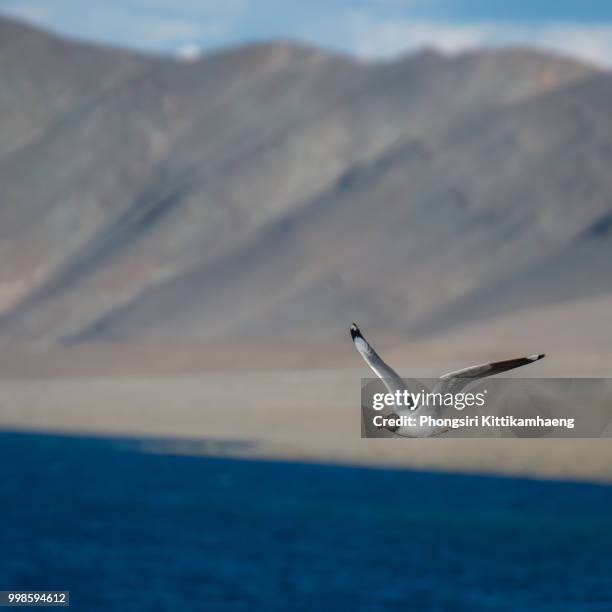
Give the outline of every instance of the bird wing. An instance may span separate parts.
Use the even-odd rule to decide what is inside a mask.
[[[545,354],[537,354],[530,356],[500,361],[481,364],[450,372],[440,376],[442,389],[436,389],[439,391],[457,393],[474,381],[533,363],[545,357]]]
[[[355,323],[353,323],[350,329],[352,340],[357,350],[371,369],[383,382],[389,391],[394,394],[396,390],[404,391],[407,388],[402,379],[378,354],[363,336]]]

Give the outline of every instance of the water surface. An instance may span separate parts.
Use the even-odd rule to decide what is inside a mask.
[[[139,441],[0,433],[0,502],[2,507],[0,589],[70,590],[72,610],[371,610],[612,610],[612,487],[491,477],[446,475],[403,471],[146,454]]]

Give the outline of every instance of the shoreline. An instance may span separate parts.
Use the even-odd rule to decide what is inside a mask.
[[[332,347],[322,355],[319,346],[263,344],[227,345],[218,353],[205,346],[169,348],[165,353],[151,352],[151,346],[81,346],[37,351],[7,352],[0,358],[0,430],[83,436],[114,436],[164,440],[164,452],[204,454],[224,440],[236,440],[243,446],[232,452],[238,458],[317,462],[344,465],[502,475],[522,477],[612,483],[612,442],[605,438],[511,439],[505,438],[361,439],[360,379],[369,375],[358,354],[346,342]],[[389,349],[389,360],[402,372],[410,372],[410,364],[419,364],[414,376],[432,377],[456,367],[488,358],[492,351],[460,343],[443,347],[414,345],[409,350]],[[575,376],[577,358],[585,373],[592,376],[612,370],[612,355],[562,355],[544,360],[524,374],[537,377]],[[516,351],[505,348],[502,356]]]
[[[334,467],[422,473],[451,476],[455,475],[471,477],[498,478],[597,485],[598,486],[612,486],[612,478],[589,478],[569,475],[561,476],[550,473],[515,472],[507,470],[497,471],[490,469],[451,469],[442,465],[415,465],[389,461],[348,461],[319,458],[307,455],[288,456],[281,447],[275,449],[252,440],[222,439],[173,438],[142,436],[130,434],[111,434],[100,432],[32,430],[20,430],[0,428],[0,436],[33,436],[61,438],[85,441],[101,441],[115,446],[121,450],[125,449],[146,454],[174,456],[197,457],[224,460],[263,462]]]
[[[324,465],[479,476],[499,477],[612,485],[611,452],[607,451],[610,446],[607,439],[554,439],[542,440],[480,439],[450,439],[444,440],[411,439],[406,442],[412,446],[408,449],[402,448],[404,441],[361,440],[367,444],[360,448],[349,441],[342,444],[320,444],[315,447],[278,440],[257,440],[245,438],[201,438],[186,436],[172,437],[136,431],[69,429],[59,427],[51,429],[2,427],[0,435],[48,436],[111,441],[119,445],[126,443],[144,453],[253,461],[265,461]],[[600,458],[594,461],[593,452],[595,445]]]

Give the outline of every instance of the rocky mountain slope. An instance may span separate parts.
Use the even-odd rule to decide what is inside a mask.
[[[370,64],[287,42],[254,45],[213,54],[189,63],[62,41],[24,25],[0,19],[0,339],[7,341],[78,341],[106,339],[192,339],[340,334],[353,317],[368,326],[422,334],[521,309],[608,293],[612,288],[609,263],[612,247],[612,79],[609,73],[563,58],[522,49],[468,53],[450,58],[428,51],[384,64]]]

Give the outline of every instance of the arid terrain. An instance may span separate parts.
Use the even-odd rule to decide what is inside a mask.
[[[6,430],[67,432],[77,434],[143,437],[142,450],[153,452],[316,461],[457,471],[517,474],[538,477],[612,481],[612,445],[609,439],[471,439],[385,440],[360,438],[360,379],[370,375],[347,336],[344,341],[311,344],[293,341],[192,344],[92,344],[51,349],[14,348],[0,357],[0,427]],[[411,344],[384,334],[372,334],[381,353],[405,376],[434,377],[446,371],[491,358],[508,357],[546,348],[548,358],[520,371],[521,376],[546,377],[607,377],[612,369],[612,355],[607,348],[612,338],[600,333],[599,325],[608,315],[610,303],[580,304],[578,319],[571,309],[547,310],[539,317],[501,320],[494,325],[466,328],[465,333]],[[577,331],[583,312],[590,314],[582,327],[592,330],[593,339]],[[555,338],[545,326],[563,326],[564,331]]]

